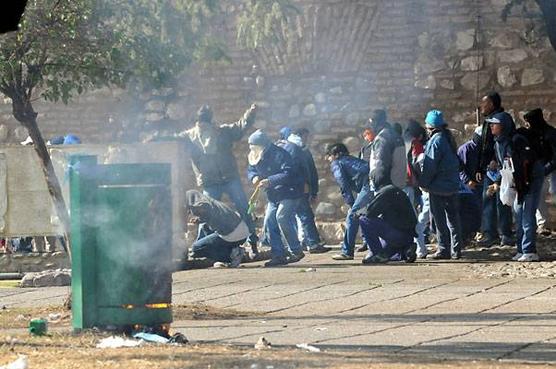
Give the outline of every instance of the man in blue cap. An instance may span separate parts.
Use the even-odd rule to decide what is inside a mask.
[[[419,178],[419,186],[429,193],[431,213],[437,229],[438,248],[435,254],[428,256],[432,259],[459,259],[461,255],[462,244],[461,223],[459,209],[458,191],[460,187],[459,168],[459,160],[457,154],[457,147],[454,139],[447,127],[447,123],[444,121],[442,112],[438,110],[430,110],[426,116],[425,123],[430,138],[426,144],[421,174]]]

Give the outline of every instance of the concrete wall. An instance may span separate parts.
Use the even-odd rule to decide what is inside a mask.
[[[556,112],[555,68],[556,54],[548,42],[538,8],[533,0],[515,8],[505,23],[500,19],[506,0],[298,0],[300,13],[289,32],[276,35],[279,42],[253,52],[236,48],[233,16],[222,19],[220,33],[228,40],[231,64],[194,67],[190,74],[181,76],[179,86],[145,93],[135,101],[120,90],[104,90],[83,96],[68,106],[45,103],[38,104],[39,122],[46,137],[71,132],[79,134],[85,142],[139,141],[154,132],[171,133],[190,127],[199,104],[208,103],[214,106],[216,120],[224,122],[237,119],[252,101],[256,102],[262,107],[257,125],[275,134],[282,125],[309,127],[314,133],[312,146],[322,180],[321,202],[317,211],[320,219],[337,220],[342,218],[342,201],[322,156],[324,144],[334,141],[344,141],[353,152],[359,147],[361,124],[375,108],[384,107],[389,111],[392,121],[406,122],[410,118],[421,119],[431,106],[444,110],[451,127],[459,131],[459,140],[464,139],[474,123],[477,94],[494,88],[502,94],[505,106],[518,118],[519,112],[538,106]],[[0,105],[0,139],[7,141],[23,140],[26,134],[13,122],[9,100]],[[246,140],[237,144],[238,163],[243,170],[246,164]],[[237,1],[226,2],[230,14],[237,12]]]

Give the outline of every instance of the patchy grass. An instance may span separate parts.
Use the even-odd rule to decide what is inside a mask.
[[[0,280],[0,288],[15,288],[19,287],[20,281],[21,280]]]

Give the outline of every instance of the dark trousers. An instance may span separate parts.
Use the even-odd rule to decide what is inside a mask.
[[[359,218],[359,222],[362,233],[368,244],[369,248],[369,255],[379,255],[389,258],[397,253],[402,253],[408,249],[413,243],[414,232],[410,231],[402,231],[395,228],[384,220],[380,218],[363,216]]]
[[[490,178],[486,177],[484,181],[482,217],[482,231],[490,238],[496,238],[500,235],[509,238],[512,236],[512,207],[504,205],[500,200],[499,192],[491,196],[487,196],[487,188],[494,183]]]
[[[441,254],[445,256],[458,255],[461,251],[463,242],[462,240],[461,223],[459,211],[459,199],[458,194],[448,195],[447,196],[430,193],[430,203],[432,220],[434,220],[437,232],[438,246],[437,253]]]
[[[245,239],[235,242],[229,242],[224,240],[216,233],[212,231],[205,225],[199,228],[199,234],[197,239],[192,246],[192,257],[205,257],[214,261],[228,263],[231,261],[230,256],[232,249],[241,245],[245,242]]]

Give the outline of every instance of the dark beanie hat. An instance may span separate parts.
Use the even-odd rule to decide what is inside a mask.
[[[499,94],[497,92],[493,91],[491,92],[489,92],[486,96],[491,100],[493,104],[496,108],[500,108],[501,106],[501,98]]]
[[[208,105],[203,105],[198,111],[197,113],[198,121],[202,122],[206,122],[208,123],[212,122],[212,118],[213,114],[211,107]]]
[[[525,121],[529,122],[530,123],[545,122],[542,109],[538,108],[525,112],[524,117]]]

